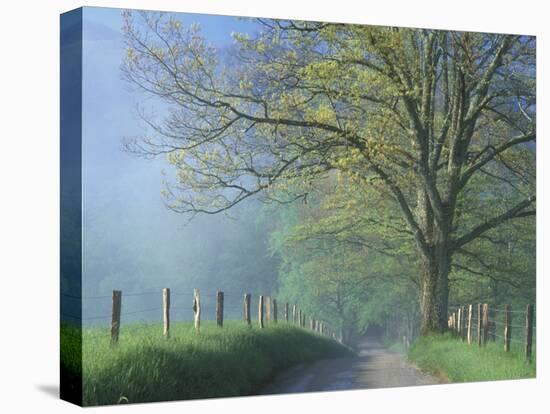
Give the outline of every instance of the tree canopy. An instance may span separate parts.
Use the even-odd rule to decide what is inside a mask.
[[[223,212],[251,197],[282,204],[307,199],[313,191],[333,176],[343,178],[334,202],[338,218],[319,217],[317,235],[330,233],[334,240],[361,243],[381,252],[396,247],[415,257],[423,332],[446,329],[450,270],[459,265],[463,271],[477,272],[473,267],[486,265],[483,255],[486,245],[502,242],[492,233],[513,221],[535,215],[535,62],[535,38],[526,36],[310,22],[257,19],[257,33],[234,33],[235,46],[225,58],[202,36],[196,24],[186,28],[173,14],[124,12],[127,53],[122,69],[126,80],[163,101],[166,117],[141,113],[151,132],[127,143],[127,150],[145,156],[165,156],[176,172],[164,191],[168,205],[174,211],[190,214]]]

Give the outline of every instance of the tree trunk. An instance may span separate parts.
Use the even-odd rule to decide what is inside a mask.
[[[448,279],[452,254],[450,247],[450,231],[452,227],[451,210],[446,205],[441,213],[443,218],[438,221],[428,199],[428,195],[421,189],[418,193],[417,215],[418,223],[425,237],[427,248],[418,248],[420,260],[420,309],[421,315],[420,334],[424,335],[434,332],[444,332],[447,328],[447,313],[449,288]]]
[[[440,245],[433,248],[432,254],[428,257],[423,257],[421,261],[421,267],[420,271],[421,281],[421,299],[420,303],[421,309],[421,335],[425,335],[433,332],[444,332],[447,328],[447,315],[449,288],[448,283],[448,278],[450,267],[450,253],[445,245]]]

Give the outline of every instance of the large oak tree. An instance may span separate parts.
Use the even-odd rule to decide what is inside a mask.
[[[166,186],[167,204],[175,211],[192,214],[222,212],[252,196],[271,201],[286,202],[306,197],[317,179],[336,169],[381,193],[397,207],[414,243],[420,267],[422,333],[446,329],[449,276],[454,254],[507,221],[535,215],[534,171],[535,111],[535,38],[524,36],[258,19],[256,33],[235,34],[235,46],[222,53],[203,38],[197,26],[186,27],[173,15],[124,12],[127,53],[122,69],[126,79],[162,101],[166,117],[142,113],[151,131],[127,143],[129,150],[145,156],[165,155],[176,170],[175,179]]]

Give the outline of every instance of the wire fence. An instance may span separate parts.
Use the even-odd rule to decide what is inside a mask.
[[[253,319],[252,308],[258,311],[258,324],[263,328],[265,323],[275,323],[279,320],[289,321],[303,328],[309,328],[322,335],[329,336],[340,341],[340,337],[323,321],[315,319],[312,315],[307,316],[297,305],[286,302],[280,303],[270,296],[256,295],[254,302],[252,294],[233,291],[202,292],[196,289],[186,291],[163,288],[162,290],[123,293],[119,291],[113,291],[111,295],[98,295],[84,296],[62,292],[61,322],[82,328],[83,327],[110,328],[98,337],[104,337],[110,331],[111,342],[118,342],[119,331],[123,322],[125,331],[130,333],[140,329],[150,329],[152,324],[163,324],[163,334],[169,337],[170,321],[194,321],[195,329],[199,330],[200,320],[212,320],[223,328],[223,320],[239,319],[250,325]],[[81,337],[88,339],[89,335],[85,334]]]
[[[75,321],[81,321],[86,325],[90,325],[85,322],[109,321],[112,317],[111,310],[112,295],[78,296],[62,292],[61,296],[78,301],[71,307],[79,310],[80,302],[82,306],[82,314],[80,315],[63,310],[61,312],[62,319],[66,318]],[[131,318],[130,322],[144,321],[157,322],[159,317],[152,312],[162,312],[162,291],[146,291],[138,292],[123,293],[125,298],[140,298],[150,296],[147,301],[125,301],[124,309],[130,309],[121,311],[121,316],[143,315],[142,317]],[[192,304],[193,296],[193,290],[185,292],[179,291],[170,292],[172,305],[170,308],[180,320],[193,320]],[[230,318],[235,318],[241,315],[243,311],[243,300],[244,294],[224,291],[224,310]],[[201,293],[202,317],[206,320],[214,320],[216,316],[216,301],[217,293]],[[160,304],[156,306],[151,306],[154,301]],[[104,303],[98,304],[97,300],[104,300]]]
[[[527,305],[525,310],[512,309],[510,305],[505,305],[501,308],[486,304],[466,305],[467,306],[453,305],[449,310],[448,328],[455,333],[456,337],[471,344],[485,345],[489,341],[502,341],[505,352],[509,352],[512,344],[518,345],[523,348],[526,359],[531,362],[532,350],[535,343],[536,333],[535,314],[533,305]]]

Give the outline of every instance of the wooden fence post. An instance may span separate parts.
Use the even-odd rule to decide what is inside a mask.
[[[465,342],[467,329],[466,324],[466,306],[461,306],[461,340]]]
[[[199,289],[194,289],[193,296],[193,300],[194,322],[195,331],[200,332],[201,307],[200,300],[200,293]]]
[[[511,329],[512,317],[511,310],[511,306],[508,304],[506,304],[504,310],[505,317],[504,326],[504,348],[505,352],[509,352],[510,350],[511,336],[512,334]]]
[[[481,346],[482,342],[482,337],[481,339],[482,331],[482,312],[483,312],[481,303],[477,303],[477,311],[478,315],[477,320],[477,340],[478,346]]]
[[[223,327],[224,307],[224,292],[218,290],[217,294],[216,317],[217,326],[222,327]]]
[[[251,326],[251,314],[250,310],[251,300],[251,294],[247,293],[244,296],[244,319],[248,326]]]
[[[459,307],[457,311],[457,315],[458,321],[457,319],[458,324],[458,328],[457,330],[458,336],[461,336],[462,326],[462,307]]]
[[[456,316],[454,311],[451,316],[451,324],[453,333],[453,335],[456,330]]]
[[[453,313],[454,325],[455,336],[458,335],[459,323],[458,314],[458,310],[457,310]]]
[[[276,299],[272,299],[272,315],[273,323],[276,324],[278,320],[277,307],[277,301]]]
[[[122,292],[119,290],[113,290],[112,295],[112,311],[111,334],[111,344],[115,344],[118,343],[119,337],[120,324],[121,312],[121,300]]]
[[[289,320],[289,306],[288,302],[285,302],[284,311],[284,317],[286,322],[290,321]]]
[[[453,315],[454,323],[453,321],[455,334],[456,335],[458,334],[459,324],[458,313],[458,310],[454,312]]]
[[[458,314],[457,316],[458,310],[454,311],[452,317],[453,315],[453,330],[455,335],[457,334],[458,330]]]
[[[525,344],[525,355],[527,360],[531,363],[532,355],[532,348],[533,326],[533,305],[529,304],[526,310],[526,321]]]
[[[265,308],[265,319],[266,323],[270,323],[271,321],[271,297],[269,296],[265,296],[264,300]]]
[[[455,324],[455,314],[453,311],[453,314],[451,316],[451,327],[453,330],[454,331],[456,329]]]
[[[163,291],[163,335],[167,340],[170,336],[170,289],[168,288],[164,288]]]
[[[472,335],[472,313],[473,307],[471,303],[468,307],[468,312],[467,331],[467,341],[468,345],[471,345]]]
[[[259,328],[264,328],[264,296],[260,294],[259,298],[258,317]]]
[[[458,335],[459,322],[458,315],[458,308],[453,312],[454,320],[454,327],[455,335]]]
[[[483,345],[486,345],[488,339],[489,329],[489,307],[487,303],[483,304]]]

